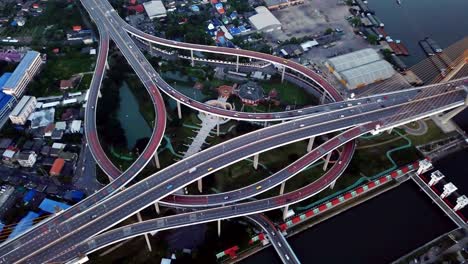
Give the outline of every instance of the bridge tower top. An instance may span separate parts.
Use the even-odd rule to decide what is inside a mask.
[[[444,191],[441,195],[441,198],[444,198],[448,196],[454,192],[458,189],[452,182],[445,184],[443,187]]]
[[[468,205],[468,199],[466,195],[464,195],[459,197],[458,197],[456,201],[457,203],[455,207],[454,208],[455,211],[457,211],[463,208],[467,205]]]

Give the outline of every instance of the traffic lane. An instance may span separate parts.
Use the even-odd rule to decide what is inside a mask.
[[[262,214],[254,214],[246,217],[258,225],[264,230],[268,237],[271,243],[277,252],[284,263],[300,263],[292,249],[289,245],[285,238],[275,227],[272,222],[268,219]]]
[[[80,226],[87,223],[92,216],[88,219],[86,219],[85,215],[92,213],[94,212],[86,212],[80,217],[76,219],[84,219],[85,221],[86,222],[76,223],[71,223],[72,226]],[[159,190],[158,196],[162,196],[167,190]],[[102,210],[105,209],[106,205],[105,205],[107,201],[105,203],[104,201],[104,206],[97,206],[101,209],[98,210]],[[121,217],[110,217],[114,220],[111,222],[115,221],[119,221],[117,220]],[[93,234],[98,232],[102,229],[100,228],[97,229],[99,230],[92,231]],[[99,224],[95,226],[103,226]],[[68,230],[64,230],[65,234],[67,231]],[[116,199],[109,199],[113,201]],[[59,233],[62,233],[60,230]],[[178,181],[177,183],[174,183],[177,185]],[[127,210],[123,210],[121,211],[125,211]],[[182,184],[184,183],[182,182],[181,182]],[[72,228],[68,229],[71,230],[71,229]],[[129,198],[131,197],[126,197]],[[119,212],[118,210],[117,213]],[[73,221],[72,219],[71,221]],[[115,214],[115,211],[114,212]],[[50,240],[50,237],[49,238]]]
[[[162,204],[168,204],[174,206],[196,206],[203,207],[228,204],[234,202],[257,195],[270,189],[278,185],[294,176],[308,166],[335,149],[343,145],[349,141],[355,138],[359,135],[368,132],[375,127],[376,124],[372,123],[360,127],[354,128],[338,135],[324,143],[291,164],[270,176],[262,180],[248,186],[234,190],[217,194],[207,195],[172,195],[171,197],[167,197]],[[169,201],[172,197],[173,201]]]
[[[124,209],[119,211],[114,211],[109,215],[108,215],[107,219],[118,222],[122,217],[117,215],[123,212],[135,212],[135,209],[130,208],[129,210],[121,208],[119,209]],[[102,228],[102,227],[107,225],[108,224],[100,223],[95,223],[95,225],[91,226],[91,230],[94,227],[99,226],[99,228],[97,228],[96,232],[92,231],[91,234],[88,234],[84,236],[89,236],[98,232],[103,229]],[[149,197],[151,195],[147,194],[142,196],[144,196],[144,197],[138,201],[136,201],[136,206],[138,207],[144,199],[145,197]],[[155,193],[159,196],[163,196],[166,191],[167,190],[159,190]],[[98,222],[102,220],[102,218],[98,218],[95,222],[98,221]],[[176,185],[179,183],[177,181],[173,183]],[[156,199],[151,198],[152,202]],[[85,211],[84,215],[88,214]],[[72,236],[77,234],[76,233],[72,235]],[[82,223],[80,224],[84,224],[86,223]],[[76,225],[74,226],[78,226],[80,225]],[[105,207],[101,209],[103,209],[106,207],[104,206]],[[159,188],[162,189],[164,188]],[[113,200],[115,199],[110,199]],[[82,218],[84,217],[79,217]]]
[[[278,204],[276,198],[268,198],[261,200],[240,204],[232,205],[199,211],[195,213],[190,213],[180,214],[173,216],[149,220],[117,229],[109,231],[94,238],[87,242],[84,242],[76,248],[60,256],[60,260],[70,259],[77,256],[79,252],[83,253],[91,251],[111,243],[124,239],[126,237],[133,236],[154,230],[161,230],[216,220],[252,214],[278,208],[285,206],[285,204]],[[328,184],[323,185],[324,181],[318,180],[292,193],[301,193],[302,198],[305,200],[307,195],[311,195],[318,190],[326,188]],[[329,178],[328,175],[332,175],[337,178],[344,170],[348,163],[339,164],[335,163],[332,167],[323,177]],[[346,148],[346,151],[342,154],[349,158],[354,151],[354,147]],[[354,145],[351,142],[347,144]]]

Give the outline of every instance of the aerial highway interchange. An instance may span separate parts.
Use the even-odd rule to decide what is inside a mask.
[[[250,215],[264,226],[260,216],[254,214],[292,204],[318,193],[338,178],[348,165],[354,151],[353,139],[370,132],[378,132],[465,104],[467,90],[460,87],[466,83],[465,79],[452,82],[345,101],[335,89],[314,72],[298,64],[266,54],[240,50],[181,43],[150,36],[131,27],[122,20],[107,1],[81,0],[97,25],[100,33],[100,49],[86,112],[85,125],[87,141],[94,157],[101,168],[114,180],[101,190],[73,207],[40,223],[16,238],[9,241],[0,246],[0,263],[11,263],[64,262],[74,259],[121,240],[153,231],[241,216]],[[268,61],[288,68],[311,79],[329,95],[330,99],[337,102],[298,110],[274,113],[251,113],[231,111],[212,107],[188,98],[167,84],[152,67],[129,35],[169,47],[241,56]],[[96,129],[95,115],[99,90],[104,73],[110,38],[114,41],[147,89],[155,108],[156,120],[150,142],[135,163],[124,172],[120,172],[106,156],[100,145]],[[164,103],[158,88],[179,102],[191,108],[211,114],[233,119],[255,121],[289,121],[258,130],[215,146],[174,164],[123,190],[121,189],[142,170],[156,152],[164,133],[166,120]],[[320,135],[345,130],[339,134],[317,147],[289,166],[257,183],[225,193],[209,195],[177,195],[173,193],[187,185],[235,162],[282,145]],[[282,183],[325,155],[339,147],[343,147],[340,159],[318,180],[294,192],[252,202],[234,203],[259,194]],[[197,211],[142,222],[103,232],[157,201],[168,206],[189,207],[200,207]],[[284,252],[280,254],[284,262],[295,263],[295,259]],[[279,252],[278,242],[282,237],[267,233]]]

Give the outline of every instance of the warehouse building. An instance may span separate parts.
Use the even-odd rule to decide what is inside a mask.
[[[12,123],[18,125],[24,125],[26,122],[31,113],[35,110],[37,102],[35,97],[31,96],[23,96],[19,102],[10,114],[9,117]]]
[[[3,87],[3,92],[7,94],[15,96],[16,98],[20,98],[24,92],[27,86],[34,76],[39,70],[42,62],[39,52],[33,51],[28,51],[16,68],[8,80]]]
[[[331,73],[332,73],[345,85],[350,89],[354,89],[362,87],[372,83],[381,81],[389,78],[393,76],[395,72],[391,64],[381,58],[375,50],[369,48],[346,54],[329,59],[325,63]]]
[[[8,119],[9,114],[13,108],[15,104],[16,100],[13,96],[9,95],[6,94],[1,91],[1,89],[3,86],[7,81],[11,75],[11,73],[5,73],[0,77],[0,129],[1,129]]]
[[[167,11],[163,3],[160,0],[154,1],[155,0],[143,3],[144,8],[147,14],[150,19],[158,18],[162,18],[167,16]]]
[[[336,71],[340,72],[346,70],[376,61],[381,59],[377,52],[371,48],[367,48],[358,51],[349,53],[335,57],[329,59],[326,63],[331,72]]]
[[[281,22],[264,6],[260,6],[255,8],[256,14],[248,18],[253,27],[257,30],[265,32],[271,32],[275,30],[280,30],[281,28]]]

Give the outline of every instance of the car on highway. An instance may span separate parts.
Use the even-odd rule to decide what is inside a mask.
[[[279,247],[282,247],[281,243],[279,242],[277,243]]]
[[[229,199],[229,196],[223,196],[225,197],[222,199],[227,200]]]
[[[256,187],[256,190],[259,190],[263,187],[260,185]]]
[[[210,171],[214,168],[211,167],[206,170],[209,171]]]
[[[167,186],[166,189],[168,190],[172,189],[173,185],[171,184]]]
[[[285,255],[286,259],[289,260],[291,259],[289,257],[286,253]]]
[[[95,214],[91,216],[91,219],[93,219],[97,218],[97,215]]]
[[[305,126],[304,124],[300,124],[300,126],[301,128]]]

